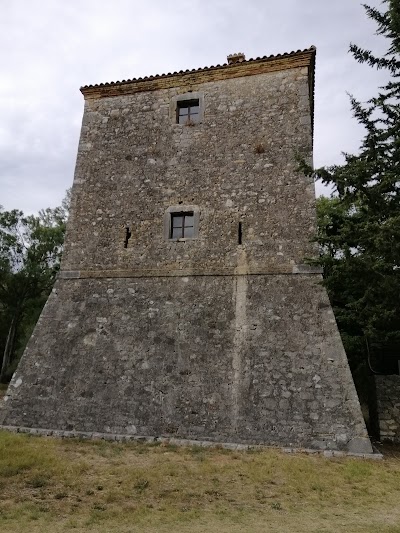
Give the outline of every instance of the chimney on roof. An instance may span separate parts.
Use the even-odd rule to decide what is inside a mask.
[[[240,63],[245,61],[245,56],[242,52],[238,52],[240,53],[231,54],[227,56],[228,65],[230,65],[236,63]]]

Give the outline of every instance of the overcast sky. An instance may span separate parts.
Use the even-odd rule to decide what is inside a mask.
[[[350,42],[379,51],[385,50],[385,40],[374,35],[376,27],[366,16],[358,0],[240,0],[112,0],[0,0],[0,203],[7,209],[18,208],[27,213],[58,205],[72,183],[83,108],[83,97],[79,91],[79,86],[225,63],[227,54],[241,51],[249,58],[317,46],[315,130],[314,157],[316,166],[341,162],[341,151],[356,152],[360,144],[363,131],[352,118],[347,91],[363,101],[376,94],[377,87],[385,81],[384,75],[356,62],[348,52]],[[368,5],[381,6],[380,0],[371,0]]]

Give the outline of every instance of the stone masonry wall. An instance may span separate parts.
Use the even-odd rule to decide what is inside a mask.
[[[178,94],[188,94],[189,87],[180,87],[125,96],[86,101],[75,179],[72,217],[69,225],[63,264],[63,270],[110,269],[162,269],[166,271],[183,268],[235,268],[237,264],[237,229],[239,220],[243,225],[243,240],[249,264],[273,267],[288,266],[303,262],[305,257],[316,253],[310,242],[315,230],[314,182],[297,171],[296,155],[310,156],[312,148],[307,68],[202,84],[192,88],[204,95],[204,121],[194,126],[176,124],[175,114],[170,112],[171,99]],[[183,243],[166,241],[164,237],[163,218],[166,208],[180,204],[199,206],[201,231],[198,239]],[[127,249],[122,246],[124,226],[131,227],[132,236]]]
[[[297,170],[296,155],[312,156],[309,69],[303,67],[203,83],[200,75],[171,88],[86,100],[73,192],[72,207],[60,276],[10,385],[0,418],[3,425],[121,434],[156,435],[223,442],[275,444],[368,453],[372,451],[337,327],[319,275],[303,265],[305,258],[314,255],[315,211],[314,184]],[[169,239],[165,228],[169,207],[189,206],[199,215],[198,238],[175,241]],[[202,123],[191,126],[176,124],[174,99],[186,94],[189,99],[197,95],[204,102]],[[124,227],[129,227],[132,235],[124,248]],[[242,243],[237,242],[239,221],[242,228]]]
[[[400,376],[396,375],[383,376],[377,375],[375,377],[377,401],[377,406],[379,423],[380,435],[380,440],[389,440],[396,443],[400,443]]]
[[[347,364],[325,292],[317,283],[314,276],[204,276],[138,279],[78,280],[60,280],[48,302],[11,388],[10,407],[5,423],[10,425],[109,433],[170,436],[227,442],[260,443],[320,448],[356,450],[365,433]]]

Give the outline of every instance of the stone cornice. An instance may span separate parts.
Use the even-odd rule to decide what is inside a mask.
[[[321,268],[304,264],[294,265],[284,265],[268,266],[270,265],[254,266],[250,265],[245,268],[217,267],[205,269],[201,268],[193,268],[171,269],[166,268],[152,269],[107,270],[61,270],[58,275],[58,279],[93,279],[116,278],[132,278],[173,277],[208,276],[226,276],[249,275],[264,275],[315,274],[319,275],[323,272]]]
[[[170,74],[151,76],[147,78],[113,82],[104,84],[85,86],[80,89],[85,99],[95,99],[125,95],[141,92],[152,91],[179,86],[184,86],[193,89],[200,84],[234,78],[248,76],[304,67],[309,68],[310,86],[310,91],[313,95],[315,59],[316,49],[312,46],[310,49],[277,56],[271,56],[232,64],[206,68]]]

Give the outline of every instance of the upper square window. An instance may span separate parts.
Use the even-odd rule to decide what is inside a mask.
[[[171,213],[171,219],[170,238],[174,239],[185,238],[192,238],[194,235],[194,216],[193,212],[183,212],[179,213]]]
[[[199,91],[189,91],[184,93],[175,95],[170,98],[169,109],[169,115],[171,122],[177,125],[189,125],[200,124],[204,121],[205,105],[205,96],[203,92]]]
[[[199,99],[194,99],[190,100],[182,100],[177,102],[177,124],[194,124],[199,122],[200,118],[200,108]]]

